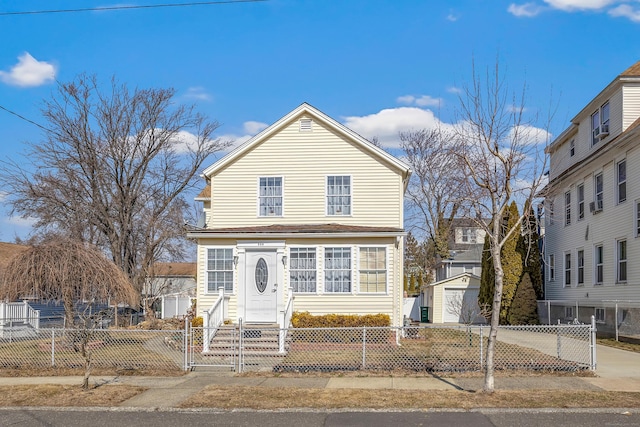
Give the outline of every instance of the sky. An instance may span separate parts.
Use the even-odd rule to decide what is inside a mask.
[[[479,71],[499,65],[509,87],[517,93],[527,86],[526,112],[543,116],[553,109],[552,136],[567,128],[570,119],[620,73],[640,59],[640,0],[536,0],[519,2],[496,0],[269,0],[265,1],[143,0],[109,4],[109,0],[0,0],[0,160],[24,161],[25,142],[37,143],[43,139],[42,130],[31,122],[46,125],[40,111],[43,100],[51,97],[58,82],[68,82],[84,72],[107,80],[114,76],[131,87],[175,88],[177,101],[196,105],[197,110],[220,123],[216,136],[242,143],[305,101],[367,138],[375,138],[392,151],[399,146],[399,132],[455,123],[459,92],[472,81],[472,63]],[[0,241],[28,237],[33,219],[10,217],[6,190],[0,188]],[[164,3],[178,6],[150,7]],[[204,167],[217,160],[213,156]]]

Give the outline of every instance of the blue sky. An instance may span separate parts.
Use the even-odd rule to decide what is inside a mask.
[[[124,3],[110,3],[106,0],[27,0],[0,2],[0,106],[41,124],[40,101],[52,94],[56,81],[68,82],[81,73],[97,74],[102,80],[113,76],[133,87],[174,87],[179,101],[196,104],[199,111],[220,122],[218,136],[242,142],[305,101],[368,138],[376,137],[388,147],[398,146],[398,132],[454,122],[458,90],[470,81],[472,57],[478,68],[492,67],[498,57],[511,88],[520,91],[525,81],[529,89],[528,112],[546,114],[551,98],[557,110],[551,132],[557,136],[568,124],[569,120],[595,95],[625,69],[640,59],[640,0],[538,0],[517,2],[496,0],[413,1],[393,0],[276,0],[173,7],[41,14],[2,14],[12,12],[198,2],[186,0],[136,0]],[[36,126],[0,109],[0,159],[19,160],[25,141],[38,142],[43,136]],[[30,220],[8,217],[4,191],[0,189],[0,240],[12,242],[15,236],[25,237],[30,229]]]

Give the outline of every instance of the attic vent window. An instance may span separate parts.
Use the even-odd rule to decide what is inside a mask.
[[[312,130],[312,120],[310,119],[301,119],[300,122],[300,129],[299,127],[300,132],[311,132]]]

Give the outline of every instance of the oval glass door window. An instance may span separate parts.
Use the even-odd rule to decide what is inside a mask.
[[[259,293],[263,293],[267,287],[268,275],[268,269],[267,264],[264,258],[260,258],[256,264],[255,275],[255,282],[257,289]]]

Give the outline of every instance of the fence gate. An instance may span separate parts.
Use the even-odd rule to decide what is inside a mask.
[[[212,330],[210,334],[205,334],[206,331],[204,327],[194,327],[187,324],[186,363],[187,370],[196,367],[214,367],[227,368],[233,370],[238,370],[240,347],[239,332],[237,327],[232,325],[225,325],[215,328],[217,331]],[[213,336],[213,340],[209,345],[208,351],[203,351],[203,336]]]

